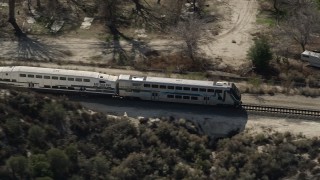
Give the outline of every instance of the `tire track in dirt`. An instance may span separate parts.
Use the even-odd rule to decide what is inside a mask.
[[[252,17],[252,11],[250,11],[252,7],[253,1],[248,1],[246,5],[245,3],[241,8],[241,12],[237,12],[237,20],[231,29],[227,30],[226,31],[219,34],[215,39],[220,39],[232,33],[240,31],[247,25]]]
[[[218,57],[222,59],[222,63],[231,66],[235,68],[239,68],[242,64],[246,62],[246,54],[248,50],[252,43],[252,38],[251,33],[256,31],[255,25],[256,19],[256,15],[258,11],[258,5],[256,0],[231,0],[227,3],[227,8],[231,10],[231,14],[225,14],[225,20],[220,23],[222,27],[230,27],[230,28],[222,30],[220,34],[211,38],[211,42],[209,42],[201,47],[204,52],[209,58],[214,59]],[[231,20],[228,20],[227,16],[231,16]]]

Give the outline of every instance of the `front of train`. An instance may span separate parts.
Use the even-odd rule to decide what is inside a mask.
[[[238,107],[241,106],[242,102],[241,99],[241,95],[240,91],[233,82],[231,88],[231,95],[233,96],[235,103],[234,101],[234,106]]]

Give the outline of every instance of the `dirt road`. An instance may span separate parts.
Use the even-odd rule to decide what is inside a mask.
[[[246,55],[249,48],[253,44],[253,40],[252,34],[257,31],[256,24],[256,16],[258,12],[258,4],[256,0],[221,0],[222,5],[221,6],[220,11],[226,12],[228,13],[223,13],[224,17],[219,23],[221,30],[219,34],[211,39],[205,44],[201,48],[207,56],[213,59],[217,58],[221,58],[223,63],[232,67],[237,68],[246,62]]]

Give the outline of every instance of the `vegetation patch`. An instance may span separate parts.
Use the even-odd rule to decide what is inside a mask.
[[[126,117],[105,116],[105,114],[89,111],[78,104],[69,102],[64,98],[58,98],[13,90],[2,90],[0,98],[0,179],[105,179],[109,178],[116,179],[239,179],[271,179],[294,178],[300,176],[311,178],[319,175],[320,145],[319,138],[308,139],[302,135],[296,135],[289,133],[280,133],[271,131],[254,134],[245,131],[232,137],[218,140],[209,145],[209,139],[205,136],[199,135],[196,127],[190,122],[163,118],[159,121],[152,121],[147,119],[135,120],[134,124]]]

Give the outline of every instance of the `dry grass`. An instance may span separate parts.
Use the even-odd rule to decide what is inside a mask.
[[[208,63],[204,60],[201,59],[196,61],[193,61],[182,53],[176,52],[178,53],[167,54],[163,55],[159,54],[160,55],[154,55],[149,56],[145,59],[135,62],[134,67],[139,70],[156,70],[167,73],[178,72],[194,71],[198,71],[205,68]]]
[[[305,87],[295,88],[291,86],[288,87],[276,86],[265,84],[261,84],[257,86],[251,84],[247,84],[245,85],[239,87],[239,88],[242,93],[257,94],[261,94],[259,95],[266,94],[273,95],[277,94],[296,95],[302,95],[310,97],[316,97],[320,96],[320,90],[319,88],[315,88]]]

